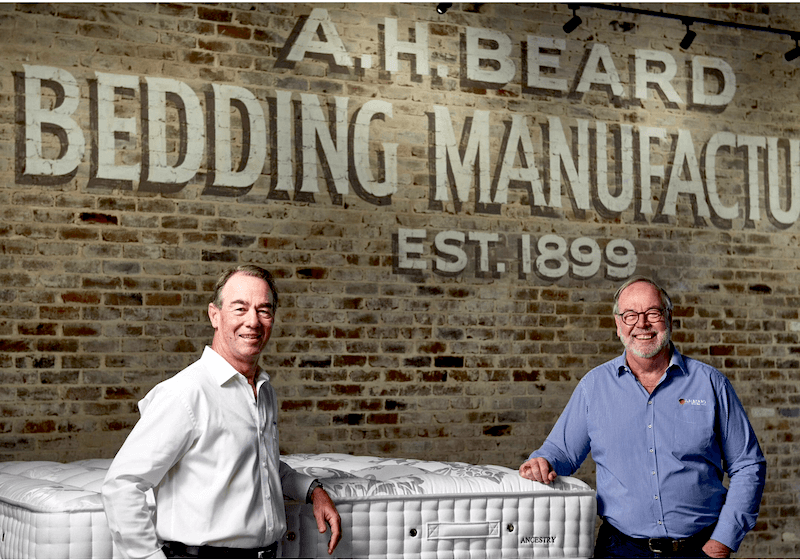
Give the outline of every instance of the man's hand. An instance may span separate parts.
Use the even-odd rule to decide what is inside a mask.
[[[328,548],[328,554],[331,555],[341,539],[340,517],[334,504],[327,492],[323,488],[319,487],[312,492],[313,511],[318,527],[319,533],[325,533],[327,529],[326,524],[330,526],[331,532],[331,537]]]
[[[527,479],[546,484],[550,484],[555,479],[557,475],[553,470],[549,462],[543,458],[533,458],[522,464],[519,469],[520,476]]]
[[[725,545],[715,540],[709,540],[703,547],[703,552],[708,556],[712,558],[729,558],[732,550]]]

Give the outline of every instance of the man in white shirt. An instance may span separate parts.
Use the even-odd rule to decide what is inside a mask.
[[[286,530],[284,496],[313,503],[313,511],[321,534],[329,524],[331,532],[328,551],[331,555],[341,537],[339,514],[329,496],[316,480],[295,471],[280,460],[277,423],[277,398],[268,376],[257,363],[270,337],[277,305],[277,293],[269,273],[260,267],[243,265],[228,271],[219,278],[208,314],[215,331],[211,345],[197,362],[152,389],[139,404],[141,417],[113,461],[101,491],[114,543],[123,555],[134,558],[192,557],[241,558],[275,557],[277,542]],[[152,488],[156,499],[155,517],[148,511],[146,492]]]

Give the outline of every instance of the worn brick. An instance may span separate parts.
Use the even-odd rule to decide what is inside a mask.
[[[95,240],[99,238],[99,233],[97,230],[86,228],[61,228],[59,238],[66,240]]]
[[[251,36],[251,31],[249,28],[229,25],[218,25],[217,30],[220,36],[228,37],[234,39],[249,40]]]
[[[182,18],[191,18],[195,12],[195,7],[181,4],[166,3],[164,4],[158,4],[158,9],[159,13],[166,16],[170,16]]]
[[[97,387],[73,387],[66,390],[63,397],[68,400],[83,401],[94,401],[100,398],[101,394],[101,389]]]
[[[434,367],[460,368],[464,366],[464,358],[456,356],[436,356],[434,359]]]
[[[31,421],[25,422],[25,423],[19,433],[27,434],[38,433],[48,433],[56,431],[56,423],[52,420],[44,420],[46,421],[35,422]]]
[[[120,293],[114,293],[104,295],[104,305],[121,306],[139,306],[143,305],[143,298],[142,294],[136,293],[130,293],[126,294]]]
[[[64,336],[72,337],[87,336],[97,336],[102,333],[102,329],[97,326],[82,324],[65,324],[63,327],[63,332]]]
[[[164,293],[165,294],[145,294],[145,305],[152,306],[176,306],[181,304],[182,300],[181,294],[173,293],[168,294]]]
[[[79,345],[76,340],[68,339],[58,339],[48,338],[40,340],[36,343],[36,348],[38,352],[53,352],[74,353],[78,351]]]
[[[68,384],[72,385],[77,384],[80,380],[80,373],[77,371],[65,370],[67,371],[52,371],[42,372],[40,375],[41,384],[64,385]]]
[[[221,22],[232,22],[232,11],[217,9],[202,6],[197,9],[197,14],[200,19],[205,20]]]
[[[281,403],[281,410],[286,411],[311,410],[315,407],[313,401],[309,400],[283,400]]]
[[[105,389],[104,398],[112,400],[128,400],[137,398],[137,392],[136,388],[130,387],[109,387]]]
[[[20,323],[17,325],[18,333],[22,336],[55,336],[58,332],[58,323]]]

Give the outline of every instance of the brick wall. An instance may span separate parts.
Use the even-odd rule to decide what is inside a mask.
[[[800,554],[796,436],[800,437],[798,241],[797,63],[783,60],[793,41],[777,34],[702,25],[690,50],[677,47],[685,31],[680,21],[584,8],[582,26],[567,36],[560,27],[573,15],[565,4],[458,4],[440,16],[431,4],[2,4],[0,12],[0,460],[111,458],[137,419],[136,403],[151,387],[196,359],[212,335],[205,310],[216,273],[233,263],[256,261],[275,272],[281,296],[277,325],[264,362],[280,395],[283,452],[327,451],[517,466],[546,436],[583,373],[620,352],[611,314],[614,287],[634,273],[652,275],[666,286],[676,303],[675,341],[683,352],[717,366],[731,379],[751,418],[770,465],[758,527],[745,540],[740,555],[781,558]],[[800,13],[794,4],[647,4],[650,10],[791,30]],[[577,475],[594,483],[590,460]]]

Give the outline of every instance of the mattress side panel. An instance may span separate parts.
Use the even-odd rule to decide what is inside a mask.
[[[101,511],[71,512],[37,512],[11,504],[0,502],[0,557],[5,558],[113,558],[115,555],[105,513]]]
[[[343,538],[333,556],[339,558],[533,558],[590,557],[593,551],[596,508],[594,494],[572,494],[562,495],[504,495],[461,497],[452,496],[338,500],[337,505],[342,521]],[[329,533],[320,535],[313,519],[312,506],[304,504],[295,504],[287,509],[288,531],[281,543],[282,557],[326,558]]]

